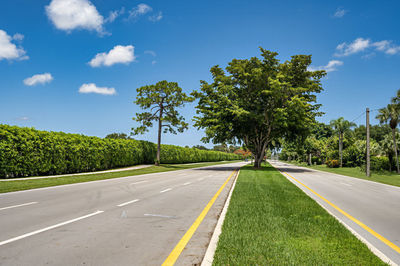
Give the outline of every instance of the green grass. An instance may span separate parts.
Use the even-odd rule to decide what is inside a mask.
[[[115,178],[138,175],[170,171],[187,169],[207,166],[230,163],[239,161],[224,161],[222,162],[211,162],[196,164],[181,164],[177,165],[171,164],[164,164],[160,166],[152,166],[145,168],[131,170],[127,170],[115,172],[104,173],[85,175],[78,175],[48,178],[36,179],[9,181],[0,181],[0,193],[4,193],[8,192],[24,190],[69,184],[85,182]]]
[[[314,201],[268,164],[258,171],[249,166],[242,167],[223,226],[213,264],[218,265],[386,265],[377,257],[360,241],[341,224]]]
[[[330,168],[325,165],[315,165],[309,166],[305,163],[299,163],[287,162],[289,163],[317,170],[338,174],[357,178],[362,179],[373,181],[390,185],[396,186],[400,186],[400,175],[396,173],[387,171],[377,172],[371,172],[371,176],[367,177],[364,172],[362,172],[359,168],[355,167],[332,168]]]

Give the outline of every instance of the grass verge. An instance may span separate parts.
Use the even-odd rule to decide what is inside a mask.
[[[195,164],[181,164],[177,165],[171,164],[164,164],[160,166],[152,166],[145,168],[131,170],[127,170],[115,172],[104,173],[85,175],[76,175],[70,176],[56,177],[37,179],[8,181],[4,181],[0,182],[0,193],[4,193],[8,192],[24,190],[69,184],[85,182],[100,180],[116,178],[130,176],[140,175],[154,173],[170,171],[188,169],[216,165],[237,162],[239,161],[224,161],[222,162],[211,162]]]
[[[286,162],[288,163],[317,170],[338,174],[357,178],[372,181],[400,187],[400,175],[396,173],[387,171],[377,172],[371,172],[371,176],[367,177],[364,172],[362,172],[359,168],[355,167],[331,168],[330,168],[325,165],[313,165],[309,166],[305,163],[300,163]]]
[[[218,265],[386,265],[377,257],[360,241],[333,217],[314,201],[271,166],[269,164],[258,171],[249,166],[242,168],[233,193],[227,214],[223,226],[213,264]]]

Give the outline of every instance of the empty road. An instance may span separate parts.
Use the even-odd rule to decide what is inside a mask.
[[[349,227],[360,235],[393,262],[400,265],[400,187],[392,186],[365,180],[324,172],[314,170],[277,161],[270,161],[271,164],[286,175],[288,179],[341,220]]]
[[[232,173],[245,163],[232,163],[222,165],[113,179],[16,192],[0,194],[0,265],[161,265],[207,204]],[[200,263],[205,252],[210,238],[234,178],[232,177],[178,259],[176,265],[188,265]]]

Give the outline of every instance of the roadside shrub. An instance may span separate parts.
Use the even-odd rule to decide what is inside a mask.
[[[389,170],[390,168],[390,163],[388,158],[383,156],[381,157],[371,156],[370,163],[370,169],[376,171]]]
[[[322,159],[320,157],[314,156],[313,155],[311,162],[312,160],[312,164],[314,164],[321,165],[322,163]]]
[[[338,168],[339,166],[339,161],[337,160],[328,160],[327,159],[326,164],[329,168]]]
[[[41,131],[31,128],[23,128],[15,126],[0,125],[0,178],[24,177],[26,176],[64,174],[95,171],[141,164],[152,164],[156,155],[156,145],[152,142],[123,139],[105,139],[75,134],[69,134],[61,132],[53,132]],[[178,163],[212,161],[230,160],[239,159],[238,155],[212,151],[203,151],[170,145],[162,145],[161,163]]]

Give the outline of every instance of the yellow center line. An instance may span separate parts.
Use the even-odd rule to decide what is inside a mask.
[[[169,255],[162,265],[165,266],[174,265],[174,264],[189,241],[203,220],[214,203],[224,188],[231,178],[237,171],[238,170],[234,170],[219,189],[200,214],[195,221],[188,230],[175,247]]]
[[[349,219],[351,220],[367,231],[378,239],[397,252],[400,253],[400,247],[396,245],[366,225],[349,214],[341,209],[337,206],[329,201],[325,198],[312,189],[295,178],[286,172],[282,172],[309,190],[321,199],[338,211]]]

